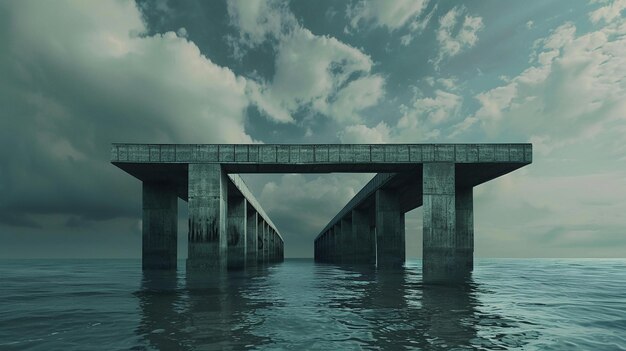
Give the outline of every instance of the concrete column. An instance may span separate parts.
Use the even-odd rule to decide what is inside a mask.
[[[329,240],[328,239],[329,233],[330,232],[326,231],[323,236],[322,249],[322,262],[323,262],[327,263],[329,258],[329,248],[328,244]]]
[[[189,224],[188,256],[187,265],[188,269],[225,269],[227,262],[227,213],[228,179],[219,164],[188,164],[188,190]]]
[[[270,228],[268,223],[264,222],[264,226],[263,247],[263,261],[266,265],[269,261],[269,244]]]
[[[455,190],[455,163],[424,163],[423,169],[423,283],[448,283],[461,280],[464,272],[460,261],[457,256],[456,217]]]
[[[247,240],[247,200],[243,197],[233,196],[228,198],[228,225],[227,229],[228,253],[228,269],[240,269],[245,268]]]
[[[402,267],[405,260],[405,235],[404,214],[401,210],[397,192],[393,190],[380,188],[376,192],[376,208],[375,210],[376,214],[377,266],[382,268],[395,267]]]
[[[175,187],[169,184],[143,182],[142,207],[143,207],[142,228],[142,267],[145,270],[158,269],[176,269],[177,265],[177,223],[178,205]]]
[[[247,220],[246,241],[246,266],[255,266],[257,263],[258,241],[258,214],[255,210],[251,210],[248,214]],[[247,209],[250,210],[250,208]]]
[[[373,262],[376,266],[378,263],[377,240],[377,233],[375,225],[373,225],[369,227],[371,241],[372,243],[371,249],[373,254]]]
[[[351,219],[341,219],[341,251],[342,263],[350,264],[354,263],[355,241],[353,237],[352,224]]]
[[[336,223],[333,227],[333,254],[334,252],[333,259],[333,263],[338,264],[342,262],[342,246],[341,227],[340,223]]]
[[[268,261],[271,262],[275,262],[275,233],[274,229],[270,227],[269,244],[268,257]]]
[[[352,221],[351,225],[354,249],[354,255],[353,262],[359,264],[375,264],[375,253],[373,249],[373,242],[370,233],[369,220],[366,212],[355,209],[352,212]]]
[[[261,216],[258,216],[257,235],[257,263],[262,265],[263,261],[263,252],[264,238],[264,234],[265,228],[264,221]]]
[[[473,270],[474,233],[473,210],[473,187],[466,187],[464,188],[456,188],[456,198],[455,202],[456,214],[456,242],[457,256],[460,261],[460,265],[469,273]]]

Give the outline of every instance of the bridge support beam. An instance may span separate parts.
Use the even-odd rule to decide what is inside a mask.
[[[473,249],[473,217],[472,194],[471,188],[456,188],[455,169],[455,163],[424,163],[423,168],[423,279],[425,283],[454,283],[463,281],[471,270],[467,266],[472,263]]]
[[[247,240],[247,200],[242,196],[232,196],[228,198],[228,233],[227,237],[228,245],[228,254],[227,256],[229,269],[240,269],[245,268]]]
[[[257,266],[258,240],[258,214],[255,210],[251,210],[248,208],[249,213],[248,213],[246,222],[247,226],[246,235],[246,266]]]
[[[143,210],[142,225],[142,267],[144,270],[163,269],[176,269],[177,265],[177,221],[178,209],[177,196],[175,186],[165,183],[159,183],[143,182],[142,197],[142,206]]]
[[[188,270],[205,269],[214,269],[221,270],[226,268],[227,260],[227,208],[228,190],[227,177],[219,164],[196,164],[190,163],[188,167],[188,192],[189,222],[188,255],[187,266]]]
[[[376,190],[375,203],[376,233],[377,267],[381,268],[402,267],[405,260],[405,232],[404,213],[401,208],[397,192],[391,189],[381,189]]]

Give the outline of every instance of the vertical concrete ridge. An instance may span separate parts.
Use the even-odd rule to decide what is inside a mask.
[[[177,265],[177,244],[178,206],[176,190],[174,184],[164,183],[157,183],[143,182],[142,187],[142,267],[144,270],[161,269],[176,269]]]
[[[220,164],[190,164],[188,170],[189,237],[188,241],[189,247],[187,265],[188,269],[225,269],[227,262],[227,232],[228,192],[227,179]]]

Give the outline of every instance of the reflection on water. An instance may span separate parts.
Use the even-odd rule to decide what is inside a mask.
[[[457,349],[491,348],[506,345],[481,337],[476,329],[481,321],[499,321],[501,327],[506,327],[505,319],[497,315],[487,315],[476,312],[479,305],[476,295],[480,287],[471,282],[461,286],[421,286],[420,267],[409,267],[396,271],[381,271],[367,267],[353,267],[292,261],[287,264],[253,268],[243,272],[214,273],[198,272],[192,273],[144,272],[141,287],[137,294],[142,317],[137,332],[152,347],[158,349],[181,349],[224,350],[276,348],[289,349]]]
[[[395,350],[410,349],[433,350],[626,350],[626,260],[478,260],[470,283],[456,287],[421,286],[421,262],[411,260],[402,271],[378,271],[374,269],[313,263],[309,260],[288,260],[284,263],[221,275],[203,273],[190,275],[183,270],[176,273],[141,273],[141,260],[36,260],[0,261],[0,350],[76,350],[239,350],[243,349],[308,350]]]

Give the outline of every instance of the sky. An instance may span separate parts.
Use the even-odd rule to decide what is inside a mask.
[[[141,251],[141,183],[108,162],[111,142],[162,143],[452,143],[532,142],[534,149],[533,164],[474,188],[475,257],[626,257],[626,0],[435,1],[431,0],[351,1],[42,1],[0,1],[0,250],[0,258],[138,258]],[[285,239],[286,257],[312,257],[314,237],[374,174],[259,174],[242,176]],[[407,257],[421,257],[421,209],[406,213]],[[179,257],[186,258],[187,204],[179,199]]]

